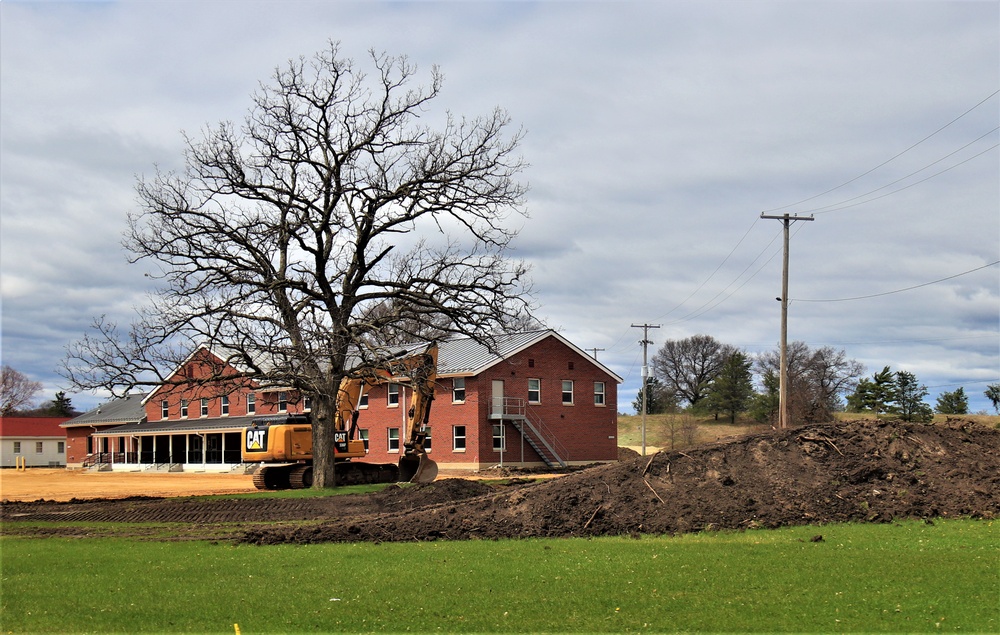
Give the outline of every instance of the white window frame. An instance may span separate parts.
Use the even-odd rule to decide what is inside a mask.
[[[574,405],[574,384],[573,380],[562,380],[562,405]],[[569,397],[567,401],[567,393]]]
[[[279,413],[286,413],[288,409],[288,399],[286,391],[278,391],[277,407]]]
[[[207,417],[209,412],[208,398],[204,397],[200,399],[200,417]]]
[[[528,378],[528,385],[527,398],[529,404],[541,404],[541,379],[537,378]],[[534,382],[536,387],[532,390],[532,382]],[[535,393],[533,398],[532,393]]]
[[[228,416],[230,413],[230,401],[228,395],[221,395],[220,398],[220,408],[221,416]]]
[[[169,419],[169,404],[168,400],[163,399],[165,400],[161,400],[161,420]]]
[[[13,450],[14,454],[21,454],[21,442],[19,441],[14,441],[13,444]]]
[[[464,425],[453,425],[453,451],[463,453],[466,451],[467,443],[467,427]]]
[[[180,403],[180,414],[181,418],[187,418],[189,410],[189,401],[186,399],[182,399]]]
[[[312,408],[312,401],[311,396],[305,396],[303,400],[303,412],[311,412]]]
[[[44,442],[42,441],[36,441],[35,444],[35,450],[36,454],[43,454],[44,450]]]
[[[400,449],[400,428],[387,428],[387,451],[390,453],[399,453]]]
[[[359,401],[358,409],[368,409],[369,405],[369,395],[367,391],[364,391],[361,395]]]
[[[65,442],[61,441],[60,441],[58,442],[57,443],[57,453],[61,454],[65,453]]]
[[[424,448],[425,452],[430,453],[432,448],[431,426],[426,426],[423,430],[426,434],[424,441]]]
[[[391,408],[395,408],[399,407],[400,401],[400,384],[390,383],[387,388],[387,407]]]
[[[606,384],[602,381],[594,381],[594,402],[595,406],[603,407],[606,406]]]
[[[452,402],[455,403],[464,403],[466,400],[466,392],[465,377],[453,377]]]
[[[246,410],[247,414],[256,414],[256,397],[255,393],[251,392],[246,394]]]
[[[505,426],[502,424],[492,424],[493,452],[506,452]],[[499,441],[499,448],[498,445],[498,439]]]
[[[370,441],[369,436],[369,429],[365,428],[359,430],[359,438],[363,441],[364,447],[366,454],[369,450],[369,445]]]

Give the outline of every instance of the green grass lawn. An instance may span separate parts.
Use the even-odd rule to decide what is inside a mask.
[[[2,537],[1,629],[4,633],[47,632],[182,632],[235,633],[237,623],[242,634],[290,632],[668,632],[687,631],[744,632],[1000,632],[1000,521],[947,520],[929,524],[917,521],[885,525],[840,525],[664,537],[412,543],[242,546],[202,541],[155,542],[121,538],[86,539]]]

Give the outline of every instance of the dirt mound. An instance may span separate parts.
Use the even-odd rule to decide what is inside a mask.
[[[618,535],[638,533],[662,534],[725,528],[734,529],[848,521],[887,522],[897,518],[955,516],[992,517],[1000,513],[1000,432],[955,419],[939,426],[877,421],[812,426],[755,435],[682,452],[675,451],[594,468],[556,479],[465,499],[426,506],[400,513],[370,515],[306,529],[247,531],[242,540],[261,545],[282,542],[371,541]]]
[[[87,535],[77,523],[184,523],[186,537],[235,537],[244,542],[260,544],[341,541],[389,541],[652,534],[852,521],[887,522],[894,519],[948,516],[994,517],[1000,514],[1000,431],[962,420],[932,426],[899,422],[867,421],[812,426],[758,434],[686,450],[659,453],[577,471],[556,478],[534,481],[515,478],[500,486],[462,479],[444,479],[430,484],[389,488],[373,494],[291,499],[260,497],[239,500],[205,497],[182,499],[139,498],[68,502],[4,502],[0,508],[5,533],[16,533],[17,520],[69,522],[65,530]]]

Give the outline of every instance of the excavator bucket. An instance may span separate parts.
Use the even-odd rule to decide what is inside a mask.
[[[399,482],[429,483],[434,481],[438,473],[438,465],[424,453],[417,453],[403,456],[399,459]]]

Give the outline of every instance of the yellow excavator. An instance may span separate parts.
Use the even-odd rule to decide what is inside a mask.
[[[393,360],[356,378],[344,378],[339,389],[333,432],[336,479],[338,485],[403,482],[430,483],[437,477],[438,465],[427,456],[425,446],[430,410],[433,399],[437,368],[437,345],[432,343],[424,352]],[[260,463],[252,478],[257,489],[293,489],[311,487],[313,478],[312,433],[311,421],[307,413],[257,417],[242,431],[242,459],[244,463]],[[372,385],[389,382],[409,384],[413,391],[412,403],[408,413],[402,454],[397,464],[379,464],[353,461],[366,456],[364,441],[358,433],[357,421],[361,396]]]

